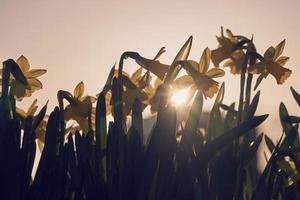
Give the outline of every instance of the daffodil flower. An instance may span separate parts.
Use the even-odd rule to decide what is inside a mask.
[[[248,68],[248,72],[254,74],[260,74],[265,78],[270,74],[274,76],[277,82],[277,84],[283,84],[291,74],[292,72],[290,69],[283,67],[289,59],[289,58],[285,56],[281,56],[282,53],[284,49],[285,44],[285,40],[284,40],[278,44],[275,48],[271,46],[265,52],[263,57],[258,55],[260,61],[253,65]]]
[[[122,71],[123,76],[123,80],[124,86],[122,95],[123,107],[123,111],[125,116],[130,114],[135,98],[137,98],[141,101],[142,105],[142,109],[144,110],[150,102],[150,98],[153,94],[152,88],[150,84],[151,77],[150,72],[157,76],[162,81],[170,66],[165,64],[160,63],[157,59],[166,51],[164,47],[159,50],[154,59],[148,59],[141,56],[135,52],[126,52],[125,58],[130,57],[134,59],[141,67],[137,71],[133,73],[131,78],[126,72]],[[107,114],[110,114],[112,111],[112,102],[111,85],[113,77],[118,76],[118,69],[113,72],[114,66],[108,77],[109,77],[103,90],[106,94],[105,99],[106,97]],[[142,72],[143,68],[148,71],[142,76]]]
[[[70,104],[66,106],[65,110],[64,115],[65,120],[68,121],[71,119],[75,120],[79,125],[79,126],[84,133],[87,133],[89,130],[88,121],[88,117],[91,111],[92,123],[96,122],[95,121],[95,113],[93,113],[94,109],[93,110],[92,105],[95,101],[96,103],[96,98],[92,96],[83,96],[84,90],[84,84],[85,83],[81,82],[75,87],[73,94],[73,95],[69,94],[69,100],[68,100]]]
[[[138,70],[133,73],[131,77],[125,72],[123,72],[123,82],[124,84],[122,96],[123,106],[123,112],[125,116],[129,115],[131,112],[134,101],[137,98],[141,101],[142,105],[142,109],[145,109],[148,104],[148,95],[146,91],[150,84],[151,77],[149,71],[147,71],[142,77],[142,68],[139,68]],[[109,101],[109,105],[107,107],[107,114],[110,114],[112,111],[112,103],[113,105],[111,91],[108,91],[106,95],[106,103],[107,105]]]
[[[223,31],[223,27],[221,30],[221,37],[216,36],[219,44],[219,47],[211,52],[211,57],[212,61],[216,67],[219,67],[219,65],[222,61],[226,60],[226,61],[223,66],[224,67],[230,67],[231,73],[234,74],[239,74],[245,57],[245,53],[240,49],[238,47],[238,43],[242,40],[249,40],[245,37],[241,36],[235,36],[228,28],[226,31],[227,37],[224,36]]]
[[[225,73],[222,69],[214,67],[214,68],[209,69],[210,62],[211,56],[211,52],[209,48],[206,48],[203,52],[203,53],[200,59],[199,63],[193,60],[183,61],[179,61],[183,68],[185,68],[188,73],[188,75],[184,75],[178,78],[173,82],[172,86],[175,88],[190,87],[191,92],[193,95],[196,89],[200,89],[203,93],[204,96],[207,97],[212,98],[218,91],[218,82],[214,81],[213,78],[222,77]]]
[[[15,96],[16,99],[20,101],[25,97],[29,97],[33,94],[32,93],[38,90],[42,89],[43,85],[42,84],[37,78],[42,75],[46,73],[46,70],[42,69],[36,69],[30,70],[30,65],[26,57],[22,55],[22,56],[17,59],[17,63],[19,66],[26,79],[27,79],[28,85],[23,84],[12,76],[9,78],[11,79],[10,84],[11,88],[10,90],[10,94]]]

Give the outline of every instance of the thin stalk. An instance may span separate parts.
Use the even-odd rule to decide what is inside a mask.
[[[251,95],[251,91],[252,85],[253,75],[248,73],[247,77],[246,86],[246,94],[245,107],[245,111],[248,111],[248,108],[250,104]]]
[[[2,80],[2,96],[0,96],[4,99],[8,96],[9,84],[10,69],[6,64],[6,62],[3,62]]]
[[[237,120],[237,124],[240,125],[242,121],[243,112],[244,102],[245,83],[246,79],[246,72],[249,59],[250,46],[248,43],[247,48],[246,54],[241,69],[240,89],[240,94],[238,111]],[[237,169],[236,183],[235,190],[234,199],[239,199],[240,195],[242,186],[241,187],[242,181],[242,166],[238,164]],[[239,140],[235,140],[234,143],[234,151],[233,153],[237,156],[239,156],[239,147],[240,143]]]
[[[240,87],[240,92],[239,101],[238,112],[237,121],[238,125],[241,123],[242,119],[243,108],[244,98],[245,82],[245,77],[246,69],[248,58],[247,54],[246,54],[244,62],[242,66],[241,72]]]

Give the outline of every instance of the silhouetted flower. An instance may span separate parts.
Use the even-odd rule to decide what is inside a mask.
[[[211,55],[212,62],[213,62],[216,67],[219,67],[219,65],[222,61],[226,60],[226,61],[223,66],[224,67],[230,67],[231,73],[234,74],[239,74],[240,72],[241,66],[243,62],[245,57],[245,53],[241,49],[237,49],[237,43],[238,43],[240,39],[246,39],[245,37],[241,36],[236,36],[228,29],[226,29],[226,31],[227,37],[224,36],[223,31],[223,27],[221,30],[221,37],[216,36],[219,44],[219,48],[212,50]]]
[[[201,57],[199,63],[193,60],[184,61],[180,61],[180,62],[183,66],[181,67],[185,68],[188,73],[188,75],[184,75],[176,79],[173,84],[172,84],[174,88],[191,87],[190,89],[193,95],[196,89],[200,89],[203,93],[205,97],[207,97],[212,98],[218,91],[218,82],[214,81],[213,78],[222,77],[225,73],[222,69],[214,67],[214,68],[209,69],[210,62],[211,56],[211,51],[207,47],[203,52]]]
[[[267,74],[272,74],[275,78],[278,84],[283,84],[286,79],[290,76],[292,72],[290,69],[283,67],[285,64],[289,59],[289,58],[285,56],[281,56],[282,53],[284,49],[285,44],[285,40],[282,41],[282,42],[278,44],[275,48],[271,46],[271,47],[268,48],[264,54],[264,56],[260,58],[261,60],[248,68],[248,72],[254,74],[262,74],[265,78],[269,75]]]
[[[85,133],[87,133],[89,129],[88,124],[88,117],[91,111],[92,123],[94,123],[95,114],[93,113],[94,109],[93,110],[92,105],[95,101],[96,103],[96,98],[92,96],[83,96],[84,90],[84,84],[85,83],[81,82],[75,87],[72,97],[71,95],[71,101],[69,101],[70,104],[66,106],[64,116],[66,121],[68,121],[71,119],[75,120],[79,125],[80,129]]]
[[[42,69],[36,69],[30,70],[30,65],[26,57],[22,55],[22,56],[17,59],[17,63],[26,78],[28,82],[27,86],[23,84],[17,80],[12,76],[11,75],[10,87],[11,85],[10,93],[15,96],[16,99],[20,101],[25,97],[29,97],[33,94],[32,93],[40,89],[42,89],[43,85],[42,84],[37,78],[42,75],[46,73],[46,70]]]

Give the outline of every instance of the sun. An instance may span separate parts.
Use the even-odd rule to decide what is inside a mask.
[[[189,94],[189,90],[187,87],[186,89],[182,89],[174,91],[173,95],[171,97],[171,102],[176,106],[180,106],[186,104],[187,100],[188,92]]]

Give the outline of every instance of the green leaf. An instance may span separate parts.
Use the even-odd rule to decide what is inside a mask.
[[[202,112],[203,104],[203,97],[202,93],[198,91],[193,103],[191,107],[189,115],[186,123],[185,130],[188,133],[194,133],[197,129],[199,124],[200,118]]]
[[[198,156],[206,163],[212,158],[215,153],[222,150],[223,148],[232,143],[233,140],[247,133],[262,123],[268,117],[267,113],[266,115],[263,115],[255,117],[244,122],[238,126],[222,134],[218,137],[211,141],[206,144],[201,152],[201,155]]]
[[[270,151],[271,154],[275,148],[275,145],[271,139],[271,138],[266,135],[264,135],[265,141],[269,151]]]
[[[122,76],[123,80],[123,82],[124,86],[130,89],[137,89],[137,86],[132,82],[130,78],[126,76]]]
[[[103,91],[105,93],[107,93],[110,88],[111,88],[112,82],[113,77],[115,73],[115,64],[111,69],[106,82],[104,86]]]
[[[27,86],[28,84],[27,80],[17,63],[14,60],[10,59],[4,62],[4,63],[11,68],[11,72],[12,74],[15,78],[17,80],[23,84],[23,85]]]
[[[248,148],[246,153],[242,155],[242,161],[241,161],[244,166],[250,163],[250,161],[256,157],[256,154],[263,137],[264,134],[262,132],[253,142]]]
[[[231,113],[235,115],[237,115],[237,111],[234,109],[235,105],[235,103],[231,104],[230,106],[223,104],[220,105],[220,107],[226,111]]]
[[[283,128],[284,133],[287,135],[288,135],[292,128],[292,125],[289,123],[285,122],[285,120],[288,116],[289,117],[288,111],[287,110],[284,104],[282,103],[280,103],[279,113],[281,124]]]
[[[265,77],[266,76],[262,73],[261,73],[256,80],[255,87],[254,85],[254,90],[256,90],[260,84],[261,82]]]
[[[32,129],[33,131],[36,130],[36,129],[42,121],[43,120],[47,110],[48,101],[46,104],[40,111],[35,119],[33,123]]]
[[[235,111],[234,106],[235,108],[235,103],[233,103],[229,106],[227,106],[223,104],[221,106],[224,110],[223,106],[226,106],[227,113],[224,120],[224,130],[227,131],[233,128],[237,125],[237,121],[236,119],[237,115],[237,111]]]
[[[210,113],[207,138],[209,141],[218,136],[222,134],[224,130],[224,121],[221,114],[220,110],[220,106],[222,103],[224,96],[224,82],[223,82],[219,90],[218,94],[216,98],[212,109]]]
[[[96,146],[96,150],[99,152],[105,151],[107,147],[107,131],[106,112],[105,93],[103,92],[101,92],[98,98],[96,108],[96,115],[95,126]],[[101,168],[103,171],[103,178],[106,183],[107,180],[107,175],[106,160],[106,156],[104,156],[100,154]]]
[[[289,123],[300,123],[300,117],[296,116],[288,116],[282,120],[284,120],[284,122]]]
[[[167,73],[165,80],[165,83],[169,83],[173,81],[176,77],[179,72],[181,67],[177,64],[177,61],[187,60],[188,57],[191,49],[193,37],[191,35],[188,39],[177,54],[171,65],[170,69]]]
[[[254,116],[257,109],[258,104],[260,95],[260,91],[258,91],[255,95],[250,105],[249,106],[247,113],[247,119],[249,119],[253,117]]]
[[[298,92],[296,92],[296,90],[292,87],[290,87],[292,94],[298,105],[300,106],[300,96]]]
[[[296,142],[300,143],[298,142],[300,141],[296,140],[298,136],[298,130],[299,126],[297,123],[294,127],[293,125],[291,129],[287,134],[286,132],[287,137],[286,135],[285,141],[286,141],[288,146],[291,147],[295,146],[299,146],[299,144],[295,144],[293,143]]]
[[[133,104],[132,113],[132,127],[134,127],[134,128],[140,135],[141,141],[143,141],[143,125],[142,110],[141,103],[139,99],[137,98],[136,98]]]
[[[225,85],[224,82],[223,82],[220,88],[217,96],[214,103],[213,109],[216,109],[216,107],[220,107],[220,106],[222,103],[224,96],[225,89]]]

